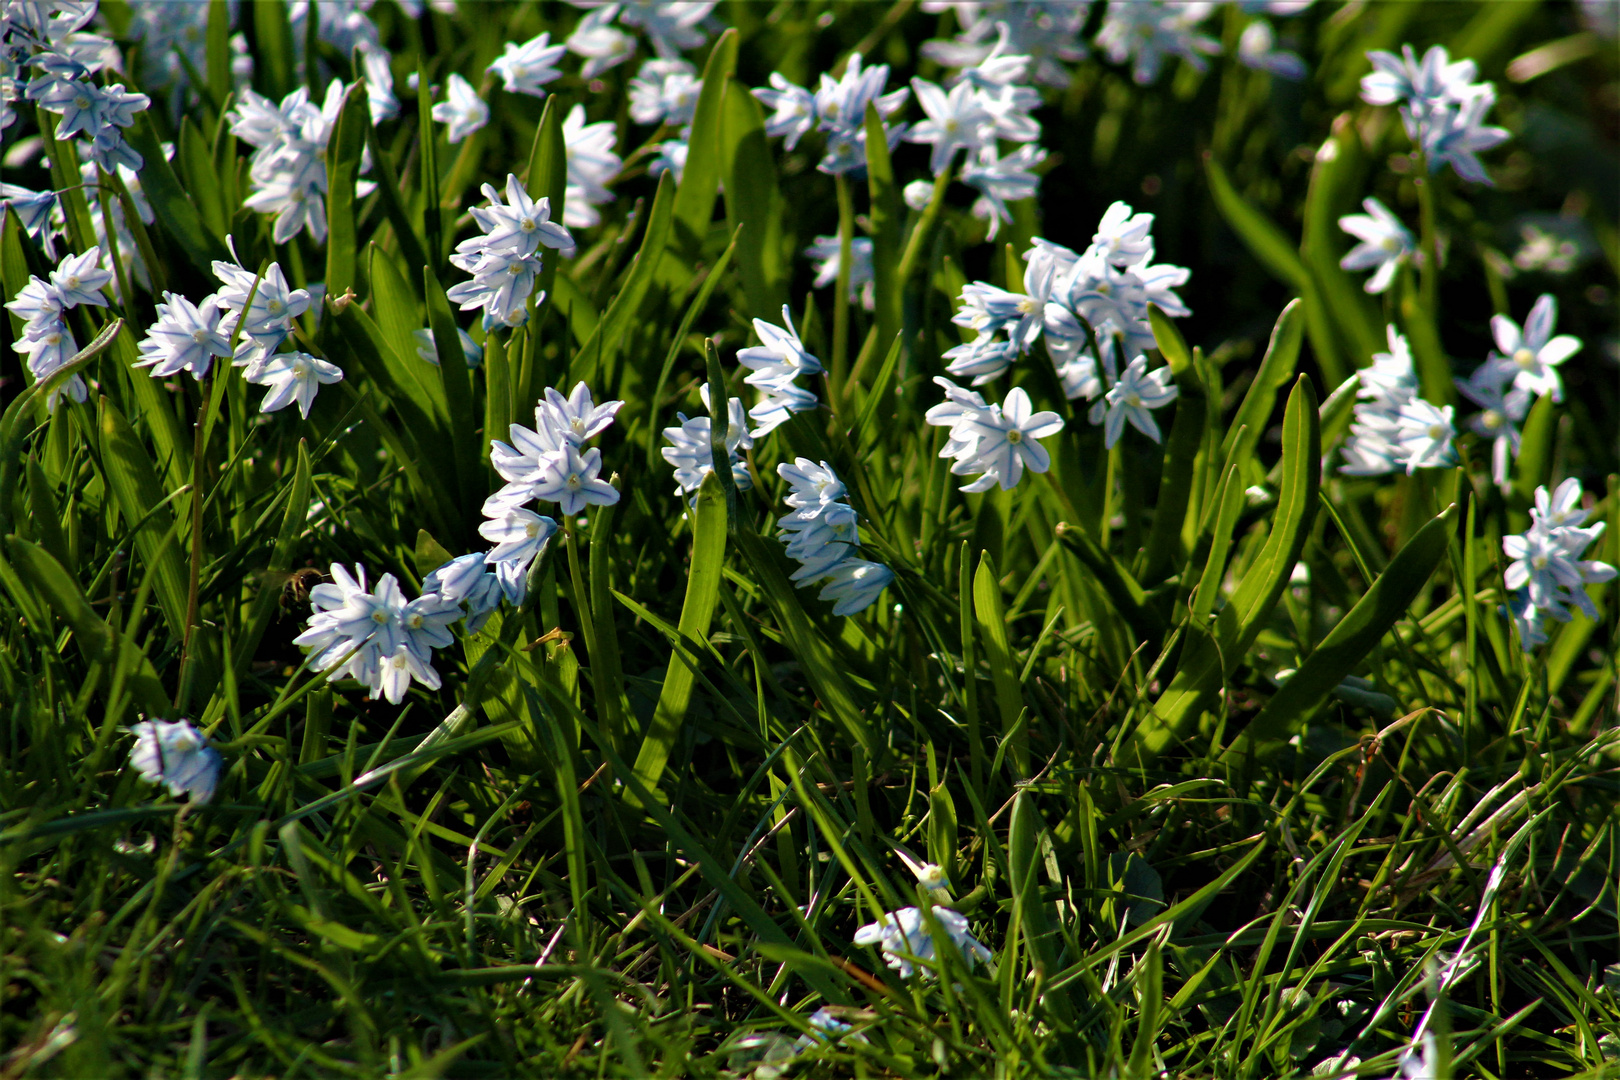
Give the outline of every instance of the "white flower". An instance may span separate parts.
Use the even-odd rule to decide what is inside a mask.
[[[367,90],[368,107],[372,124],[376,126],[397,116],[400,111],[400,105],[395,95],[390,56],[387,51],[380,47],[363,52],[361,56]]]
[[[431,328],[413,330],[412,335],[417,345],[416,353],[419,358],[431,364],[438,365],[439,361],[435,340]],[[468,368],[476,368],[483,360],[483,348],[464,330],[458,327],[457,336]]]
[[[445,604],[454,606],[451,616],[457,611],[463,613],[468,633],[476,633],[487,621],[489,616],[499,605],[502,595],[500,578],[489,569],[483,554],[472,553],[452,559],[428,574],[423,580],[423,594],[436,593]]]
[[[640,124],[666,123],[675,126],[688,125],[692,121],[702,84],[693,65],[682,59],[655,59],[646,61],[628,87],[630,97],[629,112],[631,119]]]
[[[977,479],[961,489],[970,492],[984,491],[996,485],[1007,491],[1018,483],[1026,466],[1035,472],[1046,472],[1051,462],[1048,453],[1037,440],[1062,430],[1063,420],[1053,411],[1033,412],[1027,393],[1021,388],[1011,390],[1002,404],[976,408],[955,397],[944,410],[937,406],[925,416],[929,424],[951,426],[951,439],[939,456],[956,458],[951,471],[958,475],[983,474]],[[958,389],[948,381],[937,377],[935,381],[951,391]]]
[[[1027,144],[1004,156],[997,156],[995,145],[985,144],[971,163],[965,165],[961,176],[962,182],[978,190],[982,194],[971,209],[975,217],[991,221],[988,239],[994,239],[1001,225],[1011,221],[1011,214],[1006,204],[1035,197],[1041,180],[1032,170],[1048,157],[1045,149],[1033,144]]]
[[[680,426],[663,428],[662,435],[671,445],[662,448],[661,455],[675,468],[676,494],[696,492],[707,474],[713,470],[710,416],[686,417],[684,413],[676,413],[681,422]],[[747,427],[743,406],[739,398],[729,396],[726,438],[725,442],[732,475],[738,491],[750,491],[754,480],[738,451],[753,448],[753,437]],[[712,409],[708,383],[699,389],[705,406]]]
[[[689,143],[684,139],[674,139],[651,145],[649,149],[656,150],[656,156],[647,169],[652,176],[658,176],[665,172],[671,172],[677,184],[681,182],[689,152]]]
[[[1339,226],[1362,241],[1340,260],[1340,267],[1347,270],[1364,270],[1376,267],[1375,273],[1364,285],[1365,291],[1371,294],[1383,293],[1392,284],[1399,266],[1410,258],[1415,250],[1413,237],[1396,216],[1376,199],[1368,197],[1362,204],[1367,213],[1360,215],[1346,215],[1339,218]]]
[[[385,696],[391,703],[398,704],[412,678],[433,690],[439,686],[439,677],[430,664],[432,648],[450,643],[445,626],[461,614],[456,604],[430,592],[407,604],[393,575],[384,574],[373,591],[367,591],[365,569],[357,565],[352,577],[340,564],[331,565],[332,582],[316,586],[310,593],[312,612],[307,628],[293,643],[311,650],[310,666],[317,671],[331,671],[333,680],[347,675],[368,686],[372,700]]]
[[[613,201],[615,196],[607,187],[619,174],[623,160],[613,151],[617,141],[615,125],[610,120],[586,125],[584,106],[575,104],[565,119],[562,128],[567,157],[567,184],[563,222],[570,227],[589,227],[600,223],[600,214],[594,207]]]
[[[836,617],[856,614],[874,603],[895,577],[891,569],[879,563],[850,558],[846,558],[835,566],[826,577],[819,595],[820,599],[834,604],[833,613]]]
[[[247,381],[270,388],[259,408],[261,412],[275,412],[296,400],[302,418],[306,418],[321,385],[335,384],[343,379],[343,371],[335,365],[304,352],[295,351],[270,355],[250,376]]]
[[[1510,590],[1523,590],[1529,605],[1538,611],[1536,618],[1570,619],[1567,606],[1572,603],[1590,618],[1597,618],[1597,610],[1585,591],[1588,584],[1610,581],[1616,576],[1615,566],[1580,557],[1602,535],[1607,523],[1601,522],[1589,527],[1581,527],[1588,513],[1578,508],[1582,493],[1579,481],[1572,478],[1561,483],[1551,495],[1542,486],[1536,493],[1531,527],[1524,533],[1503,538],[1503,550],[1513,561],[1504,574],[1504,582]],[[1521,635],[1528,649],[1531,636],[1521,624]]]
[[[1239,40],[1237,57],[1241,63],[1253,69],[1266,71],[1279,77],[1295,81],[1303,80],[1308,72],[1304,61],[1295,53],[1274,48],[1275,35],[1269,22],[1263,19],[1256,19],[1245,28]]]
[[[524,257],[535,255],[542,246],[557,249],[573,246],[573,240],[566,228],[551,221],[549,198],[531,199],[521,181],[513,174],[509,174],[506,186],[506,202],[502,202],[501,193],[487,182],[481,189],[489,206],[471,208],[470,213],[483,234],[463,241],[456,246],[462,261],[452,257],[453,264],[467,270],[480,254],[514,254]]]
[[[799,512],[794,517],[809,520],[819,516],[825,508],[844,499],[847,493],[845,486],[827,462],[817,463],[808,458],[797,457],[793,463],[782,463],[777,466],[778,475],[789,483],[791,491],[784,501]]]
[[[1452,406],[1438,407],[1423,399],[1417,398],[1399,407],[1397,415],[1398,428],[1393,440],[1400,449],[1400,460],[1404,461],[1409,476],[1419,468],[1450,467],[1457,461],[1451,445],[1455,437]]]
[[[1549,294],[1544,294],[1536,301],[1522,329],[1506,315],[1492,316],[1491,325],[1496,345],[1501,352],[1490,356],[1488,362],[1494,371],[1510,378],[1515,389],[1538,395],[1550,395],[1554,402],[1562,402],[1563,390],[1557,367],[1582,348],[1582,342],[1571,334],[1552,336],[1557,317],[1556,300]]]
[[[1464,180],[1487,185],[1492,183],[1476,154],[1505,142],[1510,133],[1504,128],[1484,124],[1484,118],[1495,102],[1495,88],[1489,83],[1473,87],[1465,100],[1459,104],[1438,109],[1429,114],[1422,126],[1419,139],[1431,174],[1449,163]]]
[[[1424,110],[1439,104],[1461,101],[1477,71],[1476,63],[1466,59],[1452,63],[1444,46],[1432,46],[1419,62],[1411,45],[1403,45],[1400,57],[1386,51],[1368,51],[1367,56],[1375,70],[1361,79],[1361,96],[1367,103],[1375,105],[1401,104],[1414,105]]]
[[[1138,354],[1127,366],[1116,383],[1107,392],[1102,403],[1106,408],[1105,431],[1105,445],[1111,449],[1121,436],[1126,421],[1156,442],[1162,442],[1161,432],[1150,411],[1162,407],[1178,397],[1180,388],[1170,385],[1170,371],[1168,367],[1160,367],[1151,372],[1147,372],[1147,356]]]
[[[212,263],[212,271],[223,287],[215,294],[215,303],[225,314],[218,329],[227,336],[233,333],[240,321],[242,331],[233,360],[234,365],[247,366],[249,375],[276,350],[292,331],[295,318],[304,314],[312,304],[311,294],[305,289],[290,289],[279,263],[269,263],[262,277],[241,265],[238,259],[230,264],[219,259]],[[234,239],[227,236],[227,244],[235,260]],[[253,303],[243,312],[251,293]]]
[[[859,172],[865,168],[865,112],[868,104],[873,104],[882,120],[901,108],[910,92],[906,87],[884,95],[889,69],[886,64],[863,69],[861,54],[853,53],[849,58],[842,76],[835,81],[828,73],[823,73],[813,101],[819,129],[828,135],[828,150],[818,165],[818,170],[832,174]],[[885,126],[885,135],[891,149],[904,134],[904,125]]]
[[[963,29],[953,40],[934,40],[923,43],[922,55],[949,68],[960,68],[965,79],[977,71],[983,78],[1021,81],[1030,71],[1038,83],[1066,89],[1072,79],[1067,64],[1084,58],[1088,51],[1078,38],[1089,16],[1090,0],[989,0],[985,2],[957,3],[952,0],[925,0],[921,8],[928,13],[953,12]]]
[[[206,376],[214,358],[231,356],[230,340],[218,329],[222,314],[212,295],[195,305],[182,296],[165,291],[165,301],[157,304],[158,318],[139,345],[141,357],[133,366],[151,368],[150,375],[155,378],[166,378],[184,369],[200,380]]]
[[[448,78],[446,86],[447,99],[433,106],[431,115],[432,119],[449,125],[448,140],[451,144],[459,143],[469,135],[485,126],[489,118],[489,107],[478,95],[475,89],[460,74],[452,73]]]
[[[823,369],[817,358],[806,351],[791,318],[789,306],[783,305],[783,325],[779,327],[757,318],[753,320],[753,328],[763,344],[737,351],[737,361],[754,372],[744,379],[750,385],[763,388],[783,386],[802,376],[818,375]]]
[[[667,58],[703,46],[709,35],[698,27],[708,18],[715,5],[714,0],[627,0],[615,6],[622,24],[641,28],[649,37],[658,56]]]
[[[635,43],[631,36],[611,25],[618,12],[617,5],[608,5],[591,11],[583,17],[565,43],[568,51],[587,59],[581,70],[581,78],[587,81],[593,80],[605,71],[629,58],[634,53]]]
[[[954,347],[944,353],[943,358],[950,361],[946,370],[952,376],[971,379],[971,384],[977,386],[991,381],[1007,371],[1021,353],[1016,342],[1002,340],[989,333],[983,333],[972,341]]]
[[[593,447],[583,453],[570,441],[560,451],[549,456],[543,464],[539,474],[530,481],[532,497],[545,501],[556,501],[562,514],[572,517],[583,511],[587,505],[610,505],[619,502],[619,492],[608,483],[600,479],[601,451]]]
[[[784,136],[786,149],[792,150],[801,138],[817,125],[816,97],[808,90],[790,82],[778,72],[773,72],[770,77],[771,89],[757,88],[751,92],[762,104],[775,111],[765,122],[766,136]]]
[[[958,149],[973,151],[988,144],[995,136],[995,117],[984,105],[981,93],[973,83],[963,80],[947,93],[936,84],[914,77],[911,82],[919,104],[928,116],[927,120],[912,126],[905,138],[909,141],[933,145],[929,168],[937,176],[946,170]]]
[[[550,33],[542,33],[521,46],[511,42],[505,42],[503,55],[491,63],[486,70],[501,77],[506,91],[542,98],[547,94],[543,86],[561,76],[561,70],[554,66],[569,49],[566,44],[550,45]],[[459,140],[452,136],[451,142]]]
[[[1152,262],[1154,250],[1151,234],[1154,215],[1149,213],[1136,213],[1130,205],[1120,200],[1110,205],[1099,222],[1089,250],[1098,254],[1110,264],[1122,269]]]
[[[1174,3],[1161,0],[1115,0],[1108,4],[1105,20],[1095,39],[1097,45],[1105,51],[1110,61],[1117,64],[1133,61],[1133,79],[1140,85],[1147,85],[1156,79],[1166,56],[1177,55],[1199,72],[1207,67],[1203,57],[1220,52],[1219,42],[1194,30],[1214,6],[1207,3]]]
[[[511,562],[526,566],[545,549],[558,527],[554,519],[537,514],[521,507],[508,507],[503,515],[485,521],[479,528],[479,534],[496,545],[484,558],[487,563]]]
[[[902,190],[902,198],[907,207],[921,213],[932,202],[935,185],[929,181],[919,179],[906,184]]]
[[[207,737],[187,720],[172,721],[142,721],[128,729],[137,739],[130,756],[130,764],[145,782],[166,785],[173,796],[189,795],[194,804],[206,804],[213,796],[222,766],[222,757],[209,743]]]
[[[960,297],[962,305],[951,319],[953,323],[970,328],[981,334],[993,334],[1004,332],[1020,353],[1028,350],[1039,336],[1044,326],[1044,301],[1023,293],[1014,293],[983,282],[972,282],[964,286]]]
[[[909,978],[918,970],[913,961],[932,963],[936,958],[935,940],[924,924],[921,912],[916,907],[906,907],[890,914],[880,921],[860,927],[852,939],[856,945],[880,945],[886,965],[897,970],[902,978]],[[971,967],[977,962],[987,962],[992,958],[989,950],[968,932],[966,918],[953,910],[934,906],[932,913],[940,928],[956,948],[966,964]]]
[[[81,255],[68,255],[50,275],[50,285],[62,309],[70,309],[79,305],[107,306],[107,299],[100,291],[113,281],[114,274],[100,267],[102,252],[97,245]]]
[[[1482,438],[1492,440],[1492,473],[1494,482],[1505,491],[1509,486],[1509,464],[1519,453],[1520,433],[1517,425],[1526,417],[1530,403],[1530,395],[1521,389],[1507,390],[1513,377],[1496,366],[1487,363],[1478,367],[1468,380],[1454,379],[1455,384],[1462,395],[1480,407],[1482,411],[1469,418],[1469,427]]]
[[[623,402],[614,399],[596,406],[589,387],[582,381],[577,383],[567,398],[554,388],[546,387],[544,401],[537,411],[537,416],[543,411],[548,425],[563,438],[577,447],[599,434],[611,425]]]
[[[854,301],[858,294],[864,308],[871,311],[875,305],[875,277],[872,239],[865,237],[852,237],[850,246],[851,262],[848,285],[848,300]],[[836,283],[841,264],[841,245],[838,236],[817,236],[809,247],[805,248],[803,254],[815,262],[815,275],[812,283],[815,288],[824,288]]]

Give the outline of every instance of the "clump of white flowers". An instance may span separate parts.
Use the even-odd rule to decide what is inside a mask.
[[[1105,423],[1111,447],[1127,421],[1158,441],[1158,429],[1148,412],[1175,398],[1166,369],[1148,373],[1145,352],[1156,345],[1147,310],[1151,303],[1173,318],[1191,314],[1174,291],[1191,277],[1187,268],[1153,263],[1152,214],[1134,212],[1128,204],[1115,201],[1104,214],[1090,245],[1081,253],[1037,237],[1025,257],[1028,264],[1021,293],[980,282],[966,284],[953,322],[976,331],[978,337],[946,352],[949,373],[981,385],[999,376],[1043,338],[1068,398],[1096,402],[1087,415],[1091,423]],[[1119,358],[1134,357],[1121,373]]]
[[[661,455],[675,468],[676,494],[690,494],[697,491],[706,475],[713,471],[713,449],[711,441],[711,417],[707,415],[689,417],[678,411],[680,425],[663,428],[662,435],[671,444],[662,448]],[[738,491],[745,492],[753,488],[753,478],[740,452],[752,449],[754,440],[748,429],[742,401],[735,397],[728,397],[725,443],[732,477]],[[709,384],[705,383],[699,391],[706,410],[713,411]]]
[[[97,246],[81,255],[70,255],[63,259],[47,282],[33,275],[6,307],[24,322],[21,337],[12,343],[13,349],[26,357],[25,363],[36,382],[43,381],[68,364],[79,350],[64,313],[79,305],[108,306],[100,290],[112,283],[113,273],[100,267],[101,251]],[[65,392],[75,402],[84,403],[89,392],[81,377],[76,374],[47,396],[47,407],[53,411],[61,393]]]
[[[531,199],[516,174],[509,174],[504,204],[499,191],[487,183],[481,187],[489,206],[471,208],[471,213],[482,234],[459,242],[450,263],[474,276],[471,281],[456,284],[447,291],[447,298],[465,310],[483,309],[485,330],[498,326],[520,326],[528,319],[526,304],[542,268],[541,248],[572,249],[574,239],[565,227],[550,220],[550,198]],[[543,292],[534,299],[537,305],[545,300]]]
[[[798,457],[793,464],[778,464],[777,473],[791,485],[785,501],[792,511],[778,520],[780,538],[786,546],[788,554],[802,565],[790,578],[801,588],[825,581],[820,598],[834,602],[834,615],[852,615],[871,605],[894,578],[893,572],[882,564],[856,558],[859,542],[857,513],[845,500],[848,491],[828,463]]]
[[[1372,105],[1397,105],[1411,144],[1422,153],[1432,174],[1448,163],[1464,179],[1483,184],[1492,183],[1476,154],[1497,146],[1509,137],[1505,129],[1484,124],[1485,115],[1495,103],[1496,92],[1492,83],[1472,83],[1478,68],[1472,59],[1452,62],[1444,46],[1432,46],[1419,61],[1411,45],[1403,45],[1401,55],[1376,50],[1366,53],[1375,70],[1361,80],[1362,99]]]
[[[1373,364],[1361,371],[1351,435],[1342,448],[1341,472],[1353,476],[1376,476],[1404,470],[1409,476],[1419,468],[1449,467],[1456,464],[1452,406],[1438,407],[1417,395],[1419,387],[1408,342],[1390,325],[1387,329],[1389,352],[1373,354]]]
[[[312,612],[307,628],[293,642],[312,651],[310,666],[317,671],[332,671],[333,680],[346,675],[367,686],[371,697],[399,704],[413,679],[432,691],[441,685],[441,678],[432,665],[432,651],[452,644],[447,626],[463,615],[459,606],[430,591],[408,602],[393,574],[383,574],[372,591],[367,589],[365,568],[357,564],[353,576],[340,564],[330,566],[332,581],[315,586],[310,592]]]
[[[896,970],[902,978],[909,978],[918,971],[917,962],[929,964],[937,960],[935,937],[928,931],[919,908],[907,907],[889,914],[881,920],[858,928],[853,938],[855,944],[880,946],[885,963]],[[989,963],[991,952],[969,932],[966,918],[954,910],[935,906],[932,915],[970,969],[977,962]]]
[[[874,105],[884,125],[885,140],[892,149],[906,134],[905,124],[888,125],[887,119],[901,108],[911,93],[906,87],[885,93],[889,72],[887,64],[863,68],[862,54],[852,53],[840,78],[823,73],[815,93],[790,82],[778,72],[770,75],[771,88],[754,89],[753,95],[774,112],[766,121],[766,135],[786,137],[786,145],[791,149],[805,133],[817,129],[826,136],[826,150],[817,167],[821,172],[838,175],[864,172],[866,165],[865,115],[868,104]]]
[[[581,381],[567,397],[549,386],[536,408],[534,429],[513,423],[509,429],[511,442],[491,441],[491,464],[507,483],[484,502],[480,535],[496,545],[484,558],[521,599],[522,584],[534,559],[542,553],[559,526],[555,520],[526,508],[530,502],[556,502],[562,515],[573,518],[590,505],[610,505],[619,501],[619,492],[600,476],[601,450],[584,445],[611,425],[622,401],[594,403],[590,389]]]
[[[1570,605],[1594,620],[1599,613],[1586,592],[1586,585],[1610,581],[1616,577],[1616,567],[1600,561],[1582,559],[1586,551],[1603,533],[1607,524],[1601,521],[1585,527],[1589,511],[1581,507],[1582,487],[1577,478],[1563,480],[1551,494],[1544,486],[1537,489],[1531,514],[1532,526],[1523,533],[1502,538],[1503,550],[1512,561],[1504,573],[1504,584],[1516,593],[1509,610],[1519,628],[1521,643],[1526,651],[1547,641],[1546,620],[1570,621]]]
[[[927,423],[950,428],[950,437],[938,456],[955,459],[950,471],[957,475],[979,475],[961,488],[966,492],[982,492],[997,486],[1007,491],[1018,483],[1026,466],[1035,473],[1045,473],[1050,465],[1050,456],[1037,440],[1054,434],[1063,428],[1063,419],[1051,411],[1034,412],[1026,391],[1015,387],[1001,404],[987,404],[979,393],[960,388],[941,376],[933,380],[944,389],[948,400],[929,409],[925,416]]]
[[[194,804],[206,804],[213,796],[222,766],[221,754],[211,746],[207,737],[186,719],[171,722],[142,720],[128,730],[137,738],[130,754],[130,765],[146,783],[166,785],[173,796],[188,795]]]
[[[738,362],[752,372],[743,381],[761,391],[762,398],[749,412],[756,425],[750,433],[753,438],[761,438],[785,421],[794,413],[816,408],[818,401],[814,393],[795,384],[798,377],[818,375],[823,369],[818,359],[807,352],[792,322],[789,307],[783,306],[783,325],[779,327],[757,318],[752,321],[762,345],[740,350],[737,355]]]
[[[38,73],[25,82],[7,77],[7,92],[0,96],[0,130],[16,119],[11,100],[19,88],[22,98],[59,117],[53,134],[60,141],[79,135],[97,166],[110,171],[121,165],[137,171],[144,165],[143,157],[124,140],[123,130],[134,124],[135,115],[147,109],[151,100],[144,94],[126,90],[123,84],[101,85],[93,77],[105,70],[121,68],[120,52],[112,41],[85,29],[98,13],[96,3],[55,4],[8,2],[0,18],[0,49],[7,72],[32,70]]]
[[[286,95],[278,105],[248,88],[241,91],[241,102],[228,113],[233,135],[257,148],[249,164],[253,191],[244,201],[244,205],[257,211],[275,215],[273,241],[282,245],[304,231],[317,243],[325,242],[327,231],[325,205],[328,186],[327,147],[341,108],[346,88],[342,80],[333,79],[320,106],[313,104],[303,86]],[[363,196],[375,188],[369,181],[357,184],[357,192]],[[369,155],[363,154],[360,171],[369,171]]]

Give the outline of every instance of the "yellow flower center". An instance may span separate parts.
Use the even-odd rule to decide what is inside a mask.
[[[1519,367],[1527,370],[1535,364],[1536,360],[1536,354],[1527,348],[1522,347],[1515,351],[1512,357],[1513,362]]]
[[[1487,409],[1481,415],[1481,421],[1484,427],[1493,431],[1501,427],[1504,419],[1501,413],[1493,409]]]
[[[1440,440],[1446,437],[1446,430],[1441,424],[1433,424],[1427,429],[1427,433],[1430,439],[1436,440]]]
[[[1006,438],[1009,444],[1018,444],[1022,441],[1023,433],[1017,429],[1011,429],[1006,434]]]

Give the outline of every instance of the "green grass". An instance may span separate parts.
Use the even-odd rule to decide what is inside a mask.
[[[903,75],[941,76],[917,46],[956,27],[905,5],[730,3],[715,14],[738,31],[694,54],[707,85],[683,182],[648,178],[620,104],[637,62],[612,69],[594,94],[569,70],[546,103],[495,91],[492,123],[458,147],[415,116],[404,73],[479,75],[505,41],[568,33],[580,13],[563,5],[471,5],[414,22],[378,4],[405,115],[372,129],[354,95],[331,141],[331,242],[272,245],[268,219],[244,208],[247,152],[220,120],[230,82],[219,51],[180,114],[158,96],[132,132],[156,221],[138,232],[158,287],[200,298],[229,233],[248,268],[274,257],[294,280],[358,298],[303,321],[300,342],[346,370],[310,413],[262,415],[239,376],[159,381],[130,366],[155,310],[145,289],[76,317],[79,342],[124,320],[85,363],[92,399],[48,412],[7,358],[0,475],[0,1076],[1297,1076],[1348,1053],[1356,1076],[1389,1076],[1435,996],[1433,973],[1469,943],[1430,1020],[1455,1076],[1495,1078],[1620,1074],[1620,865],[1615,588],[1593,587],[1601,618],[1553,625],[1551,644],[1525,655],[1503,613],[1502,536],[1523,531],[1535,487],[1581,476],[1608,531],[1587,557],[1620,563],[1614,303],[1617,265],[1612,42],[1523,84],[1504,76],[1513,58],[1582,31],[1565,5],[1317,5],[1296,24],[1311,78],[1295,87],[1219,58],[1203,76],[1175,61],[1151,88],[1094,59],[1041,112],[1055,164],[996,244],[959,198],[924,216],[903,208],[895,187],[926,173],[914,147],[872,157],[871,180],[836,184],[759,132],[749,88],[778,68],[804,84],[859,45]],[[1048,444],[1055,466],[1005,494],[961,495],[924,420],[964,279],[1012,286],[1031,235],[1081,247],[1113,198],[1158,214],[1159,258],[1192,267],[1191,318],[1154,325],[1181,392],[1160,447],[1130,431],[1112,456],[1034,355],[1012,379],[1070,421]],[[436,656],[445,685],[395,706],[309,670],[293,642],[310,610],[284,589],[292,570],[358,562],[414,587],[447,557],[481,549],[479,505],[498,486],[487,448],[547,388],[581,380],[625,404],[601,448],[624,498],[552,544],[529,600]],[[1386,317],[1408,327],[1437,400],[1484,356],[1493,312],[1519,319],[1543,291],[1586,348],[1564,367],[1569,399],[1531,414],[1509,493],[1489,483],[1489,449],[1466,437],[1463,468],[1357,481],[1320,465],[1350,416],[1332,390],[1382,346]],[[1443,173],[1431,191],[1449,259],[1430,287],[1411,276],[1382,308],[1336,265],[1350,242],[1334,223],[1369,193],[1419,219],[1400,122],[1357,101],[1365,49],[1446,43],[1497,84],[1512,141],[1486,157],[1500,185],[1483,190]],[[454,341],[448,257],[484,182],[522,173],[532,194],[562,194],[561,119],[575,102],[618,124],[629,167],[572,261],[548,258],[549,300],[524,330],[490,335],[482,368],[419,362],[409,330]],[[689,511],[657,450],[715,362],[745,394],[732,354],[786,299],[833,376],[815,387],[824,404],[759,442],[750,493],[708,484]],[[848,483],[868,551],[898,576],[880,603],[849,619],[791,583],[773,522],[784,510],[776,463],[826,458]],[[946,869],[950,900],[995,959],[972,972],[946,950],[936,977],[904,980],[851,937],[882,910],[944,902],[918,885],[901,855]],[[141,716],[193,717],[225,755],[218,795],[197,809],[135,779],[125,729]],[[841,205],[879,244],[876,311],[811,290],[802,247],[839,229]],[[1523,214],[1562,211],[1582,229],[1582,260],[1567,274],[1505,273]],[[276,4],[244,5],[267,94],[296,86],[306,53]],[[0,237],[7,299],[49,264],[9,216]],[[69,149],[47,136],[47,155],[14,173],[19,184],[60,187]],[[797,1050],[822,1005],[860,1034]],[[69,247],[92,244],[86,191],[65,196]],[[324,44],[311,81],[352,73],[341,52]],[[362,146],[380,190],[353,192]],[[1209,23],[1235,42],[1236,8]]]

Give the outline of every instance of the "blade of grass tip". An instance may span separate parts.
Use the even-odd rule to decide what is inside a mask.
[[[664,358],[648,407],[648,446],[647,463],[649,470],[656,468],[660,458],[657,419],[659,409],[663,407],[664,392],[676,360],[697,315],[705,309],[716,285],[720,281],[736,250],[739,233],[734,231],[731,241],[720,257],[709,271],[683,316]]]

